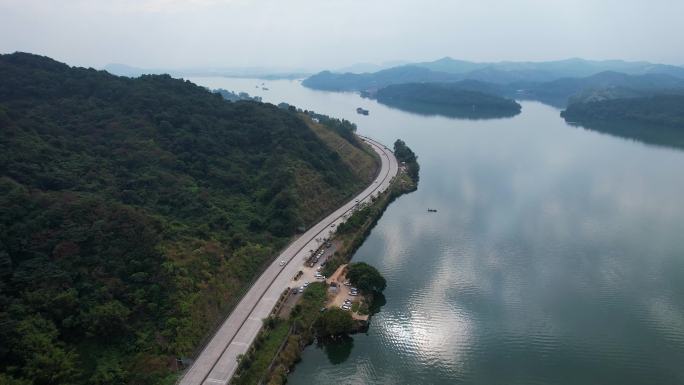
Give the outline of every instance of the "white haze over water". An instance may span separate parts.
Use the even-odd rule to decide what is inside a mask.
[[[145,68],[230,67],[257,67],[314,71],[326,68],[338,68],[361,62],[380,63],[393,60],[426,61],[445,56],[474,61],[542,61],[569,58],[644,60],[679,65],[684,64],[684,27],[684,0],[476,0],[465,1],[421,0],[83,0],[0,0],[0,53],[23,51],[47,55],[73,65],[101,67],[109,63],[122,63]]]

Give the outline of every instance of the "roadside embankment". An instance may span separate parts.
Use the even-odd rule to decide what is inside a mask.
[[[322,274],[330,278],[324,281],[308,284],[301,298],[287,314],[286,319],[268,320],[259,337],[250,349],[250,355],[241,357],[238,369],[231,384],[285,384],[289,372],[301,358],[301,351],[318,337],[327,341],[334,340],[347,335],[367,330],[370,321],[372,302],[384,287],[384,280],[374,268],[363,263],[348,264],[356,251],[363,243],[390,203],[402,195],[413,191],[417,188],[419,168],[415,154],[401,141],[397,141],[394,148],[402,153],[403,163],[389,188],[373,197],[370,202],[360,204],[344,223],[339,225],[332,240],[337,246],[334,254],[321,269]],[[354,284],[359,286],[357,290],[351,291]],[[343,310],[342,305],[350,307]],[[281,332],[287,330],[286,335]]]

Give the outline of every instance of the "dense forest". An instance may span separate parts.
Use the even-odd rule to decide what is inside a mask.
[[[602,100],[571,104],[561,115],[566,121],[584,126],[591,129],[641,141],[648,143],[673,147],[684,148],[684,95],[673,95],[661,94],[653,96]]]
[[[338,150],[343,142],[356,151],[354,158],[374,159],[358,141],[349,142],[335,133],[350,125],[340,122],[324,133],[337,141],[332,147],[319,135],[325,129],[319,124],[314,131],[308,117],[297,111],[251,101],[229,102],[201,87],[163,75],[148,75],[133,79],[114,76],[103,71],[71,67],[45,57],[19,53],[0,56],[0,384],[172,384],[178,357],[190,357],[213,326],[228,312],[248,284],[290,238],[372,180],[375,170],[356,171]]]
[[[409,148],[403,140],[397,139],[394,144],[394,152],[397,159],[406,169],[407,173],[414,183],[417,185],[419,181],[419,175],[420,167],[417,161],[417,157],[413,151]]]
[[[375,96],[379,102],[390,106],[413,112],[424,114],[435,114],[460,118],[477,119],[507,117],[520,113],[521,106],[515,101],[491,94],[460,88],[458,84],[444,83],[408,83],[406,84],[392,85],[378,90]]]

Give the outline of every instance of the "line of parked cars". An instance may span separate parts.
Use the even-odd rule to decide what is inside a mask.
[[[309,266],[312,267],[317,263],[323,255],[325,250],[322,248],[315,253],[309,261]]]
[[[340,308],[347,311],[351,310],[352,305],[353,301],[352,300],[348,298],[349,299],[345,299],[344,303],[340,306]]]
[[[305,289],[309,286],[310,282],[309,281],[305,281],[302,286],[298,287],[300,288],[295,287],[293,290],[293,292],[294,294],[303,293]]]

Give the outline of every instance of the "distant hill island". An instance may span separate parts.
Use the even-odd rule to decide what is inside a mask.
[[[514,100],[534,100],[565,110],[561,115],[569,122],[590,129],[654,144],[684,149],[684,132],[682,128],[684,99],[684,67],[638,61],[634,62],[617,60],[597,61],[574,59],[545,62],[513,62],[481,63],[445,58],[436,61],[401,65],[370,73],[340,73],[324,71],[305,79],[302,84],[308,88],[337,91],[357,91],[363,95],[376,98],[380,103],[421,114],[436,114],[460,118],[479,118],[515,115],[520,108]]]
[[[647,143],[684,149],[684,95],[658,94],[647,96],[597,100],[579,101],[571,104],[561,115],[568,122],[598,131],[614,135],[638,140]]]
[[[382,104],[416,113],[430,115],[441,115],[451,117],[471,119],[479,119],[509,117],[519,114],[522,107],[515,101],[498,96],[477,91],[461,88],[458,84],[442,83],[408,83],[388,86],[377,91],[373,96]]]

